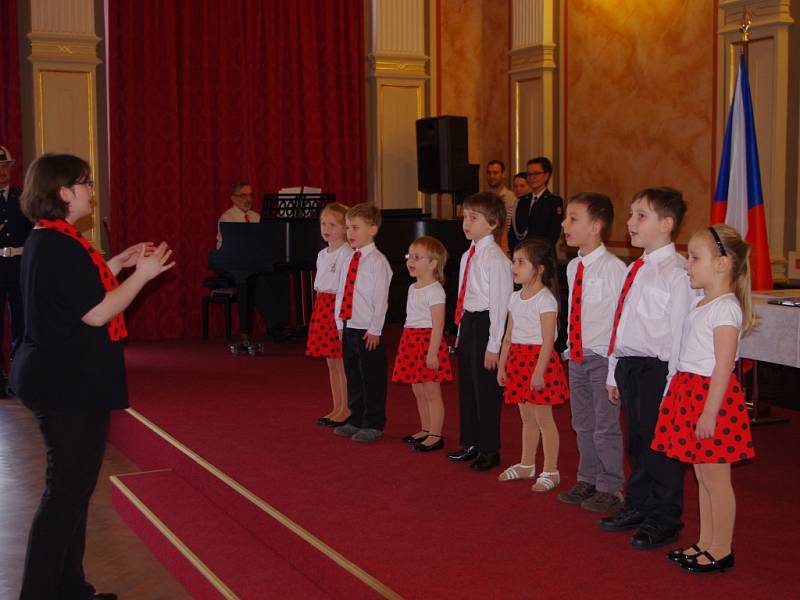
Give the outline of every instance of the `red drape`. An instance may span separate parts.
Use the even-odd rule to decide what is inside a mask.
[[[257,211],[261,194],[291,185],[311,185],[336,194],[338,200],[352,204],[366,199],[364,0],[142,0],[135,2],[109,1],[108,61],[109,85],[111,224],[113,251],[143,240],[167,240],[174,248],[178,267],[129,312],[129,328],[134,337],[152,339],[199,335],[201,283],[207,272],[207,252],[214,246],[217,218],[230,205],[228,187],[237,179],[249,179],[255,190]]]
[[[3,0],[0,4],[0,49],[0,144],[6,146],[17,161],[17,166],[12,175],[12,185],[20,185],[24,175],[22,161],[22,127],[19,50],[17,13],[17,0]]]

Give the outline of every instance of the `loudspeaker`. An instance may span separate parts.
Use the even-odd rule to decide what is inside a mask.
[[[468,129],[466,117],[448,116],[430,118],[416,120],[418,188],[423,193],[455,192],[465,185],[461,180],[468,162]]]

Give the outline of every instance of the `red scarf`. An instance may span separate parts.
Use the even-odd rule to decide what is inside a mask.
[[[104,288],[107,292],[119,287],[119,282],[110,269],[103,258],[90,243],[74,226],[63,220],[49,220],[41,219],[36,222],[37,227],[52,229],[77,240],[86,250],[97,269]],[[128,336],[123,313],[119,313],[108,323],[107,328],[111,341],[118,341]]]

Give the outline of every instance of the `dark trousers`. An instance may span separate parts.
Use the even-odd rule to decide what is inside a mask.
[[[685,464],[650,448],[659,413],[659,409],[665,389],[665,383],[668,371],[668,364],[653,357],[631,357],[619,359],[615,372],[615,378],[618,386],[627,425],[627,449],[631,470],[626,492],[626,506],[640,510],[651,520],[665,526],[682,526],[683,491]]]
[[[16,350],[22,338],[24,325],[23,307],[20,283],[20,273],[21,257],[0,257],[0,369],[5,364],[2,349],[2,344],[5,321],[5,308],[7,303],[10,310],[10,327],[11,331],[10,346],[10,358],[13,359]]]
[[[20,600],[84,600],[92,597],[94,590],[85,580],[82,563],[85,549],[86,522],[90,498],[96,485],[104,453],[109,423],[109,411],[63,411],[43,410],[34,412],[45,441],[47,456],[46,487],[30,530]]]
[[[500,447],[500,419],[502,404],[502,389],[497,382],[497,370],[486,370],[483,365],[488,342],[490,321],[488,311],[473,313],[465,311],[460,326],[457,354],[458,361],[460,410],[460,441],[464,447],[477,446],[481,453],[497,452]]]
[[[367,350],[364,338],[366,331],[345,327],[343,331],[343,359],[347,382],[348,404],[351,414],[348,423],[356,427],[383,430],[386,422],[387,370],[387,361],[383,337],[375,350]]]

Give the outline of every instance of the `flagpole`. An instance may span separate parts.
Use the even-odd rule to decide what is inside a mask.
[[[743,6],[742,21],[739,29],[740,29],[742,36],[741,45],[742,43],[742,52],[744,59],[745,66],[749,68],[749,61],[748,63],[749,56],[748,47],[750,40],[750,32],[749,32],[752,21],[746,6]]]

